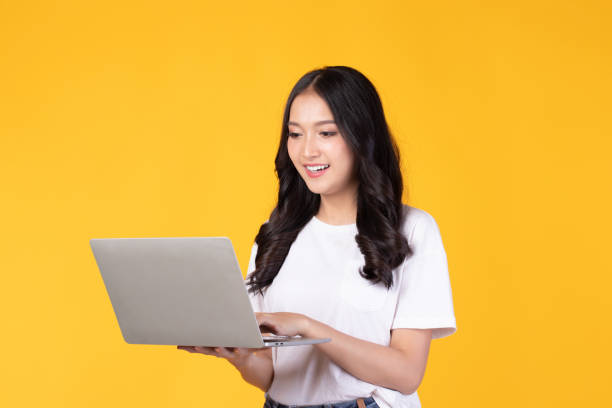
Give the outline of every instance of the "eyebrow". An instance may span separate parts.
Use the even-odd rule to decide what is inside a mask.
[[[320,125],[330,123],[335,123],[335,121],[333,120],[324,120],[316,122],[315,121],[315,125]],[[289,120],[288,125],[300,126],[297,122],[290,121]]]

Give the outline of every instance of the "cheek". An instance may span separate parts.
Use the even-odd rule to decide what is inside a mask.
[[[336,163],[340,163],[343,171],[343,173],[350,173],[353,166],[354,159],[352,151],[348,147],[345,143],[339,143],[335,148],[335,159]]]
[[[291,161],[295,163],[296,154],[297,152],[295,143],[290,140],[292,139],[288,139],[287,142],[287,151]]]

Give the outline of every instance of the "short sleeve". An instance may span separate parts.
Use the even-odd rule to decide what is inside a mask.
[[[409,328],[432,329],[432,339],[447,337],[456,332],[456,324],[446,254],[436,221],[431,215],[421,210],[415,222],[409,238],[409,243],[414,253],[406,259],[401,267],[399,278],[400,285],[397,305],[391,329],[402,328]]]
[[[254,312],[264,312],[263,300],[263,296],[259,293],[249,293],[248,290],[247,280],[255,269],[255,260],[257,252],[257,245],[255,242],[252,247],[248,266],[247,270],[247,274],[245,280],[245,285],[247,289],[248,295],[252,305]]]

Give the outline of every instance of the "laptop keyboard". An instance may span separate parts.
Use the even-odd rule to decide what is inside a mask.
[[[300,336],[285,336],[277,335],[274,335],[270,336],[262,336],[263,340],[281,340],[294,339],[298,339],[302,337]]]

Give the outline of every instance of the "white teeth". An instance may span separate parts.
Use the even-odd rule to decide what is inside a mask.
[[[324,165],[320,166],[306,166],[308,170],[313,171],[317,171],[328,168],[330,166],[328,165]]]

